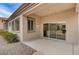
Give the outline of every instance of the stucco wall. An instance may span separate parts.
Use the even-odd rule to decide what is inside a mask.
[[[23,21],[22,22],[24,23],[20,24],[20,27],[23,26],[22,28],[23,34],[20,34],[20,32],[9,31],[15,33],[16,33],[20,36],[23,36],[23,41],[26,41],[36,39],[43,37],[43,24],[46,23],[65,23],[66,25],[66,40],[64,41],[69,42],[77,42],[78,38],[78,14],[72,10],[67,10],[69,11],[66,11],[58,13],[45,16],[44,17],[40,17],[36,15],[29,15],[31,17],[37,18],[36,19],[35,23],[36,21],[36,27],[35,32],[30,32],[32,33],[27,32],[27,16],[26,18],[27,15],[23,16],[23,20],[22,18]],[[9,27],[9,29],[10,29],[10,28]]]
[[[36,39],[40,38],[41,35],[40,30],[40,17],[39,17],[35,15],[29,15],[30,17],[34,17],[35,19],[35,31],[33,32],[28,32],[27,29],[27,17],[24,16],[23,19],[23,39],[24,41]]]
[[[43,36],[43,24],[46,23],[65,23],[66,25],[66,41],[69,42],[76,42],[78,39],[77,33],[78,31],[78,25],[77,20],[78,22],[77,15],[73,10],[69,10],[69,11],[62,12],[54,14],[49,15],[44,17],[42,17],[41,22],[41,36]]]
[[[8,22],[8,32],[10,32],[14,34],[18,34],[17,35],[19,39],[20,40],[21,40],[20,37],[22,35],[19,28],[19,31],[16,31],[12,30],[12,26],[11,22],[15,20],[17,17],[16,18]],[[19,20],[21,20],[20,18]],[[10,26],[9,24],[10,22]],[[18,17],[19,17],[19,16],[18,15]],[[20,27],[21,27],[21,26],[20,25]]]
[[[31,33],[28,33],[27,30],[27,18],[25,17],[23,17],[23,39],[24,41],[36,39],[43,37],[43,24],[46,23],[65,23],[66,25],[66,40],[64,41],[72,43],[73,42],[77,42],[78,38],[78,17],[76,16],[78,16],[76,12],[73,10],[69,10],[67,11],[66,11],[58,13],[45,16],[41,18],[35,15],[29,15],[32,17],[36,18],[36,31]]]
[[[4,22],[3,24],[2,20],[0,20],[0,30],[4,30]]]

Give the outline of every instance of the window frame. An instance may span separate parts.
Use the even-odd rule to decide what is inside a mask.
[[[12,31],[20,31],[20,20],[19,19],[21,18],[15,18],[17,19],[12,19],[14,20],[10,21],[11,23],[11,27]],[[19,20],[19,30],[17,30],[16,25],[16,20]],[[13,23],[13,24],[12,25],[12,23]],[[13,30],[13,28],[14,28],[14,29]]]
[[[14,21],[14,25],[15,31],[18,31],[20,30],[20,20],[19,19],[21,18],[16,18]],[[17,19],[19,22],[18,26],[19,25],[18,29],[19,28],[18,30],[17,30],[16,26],[17,27],[16,23]]]
[[[14,20],[10,23],[12,23],[12,31],[15,31],[15,24],[14,26],[15,22]]]
[[[35,32],[36,30],[36,22],[35,21],[36,19],[32,17],[27,16],[27,32],[32,33],[30,32]],[[29,24],[28,26],[28,21],[30,21],[30,26],[28,30],[28,28]],[[33,26],[31,22],[31,21],[33,21]],[[32,26],[34,27],[31,27]]]

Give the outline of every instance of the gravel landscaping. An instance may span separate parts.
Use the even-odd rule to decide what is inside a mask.
[[[7,42],[1,35],[0,37],[0,46],[6,45],[7,43]]]
[[[16,43],[7,43],[7,42],[4,38],[0,36],[0,55],[31,55],[35,52],[37,51],[35,50],[30,47],[25,45],[20,42]]]
[[[3,46],[0,46],[0,55],[32,55],[35,51],[35,50],[21,43],[13,43],[11,44],[7,44]]]

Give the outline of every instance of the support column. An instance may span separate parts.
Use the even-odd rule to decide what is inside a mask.
[[[73,47],[72,50],[74,55],[79,55],[79,4],[77,2],[75,11],[76,13],[76,19],[77,21],[76,22],[77,26],[76,24],[77,30],[76,28],[76,33],[77,37],[76,35],[77,39],[76,37],[76,43],[71,46]]]
[[[23,15],[20,15],[20,41],[23,42]]]
[[[77,37],[77,44],[79,44],[79,3],[76,4],[76,8],[77,18],[77,26],[78,27],[77,30],[78,28],[77,32],[78,30]]]

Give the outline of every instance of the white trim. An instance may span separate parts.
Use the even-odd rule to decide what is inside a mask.
[[[39,3],[39,4],[26,11],[22,13],[22,15],[26,14],[26,13],[31,11],[37,7],[43,4],[44,3]]]
[[[19,16],[18,16],[13,19],[8,22],[10,22],[19,18],[21,17]]]

